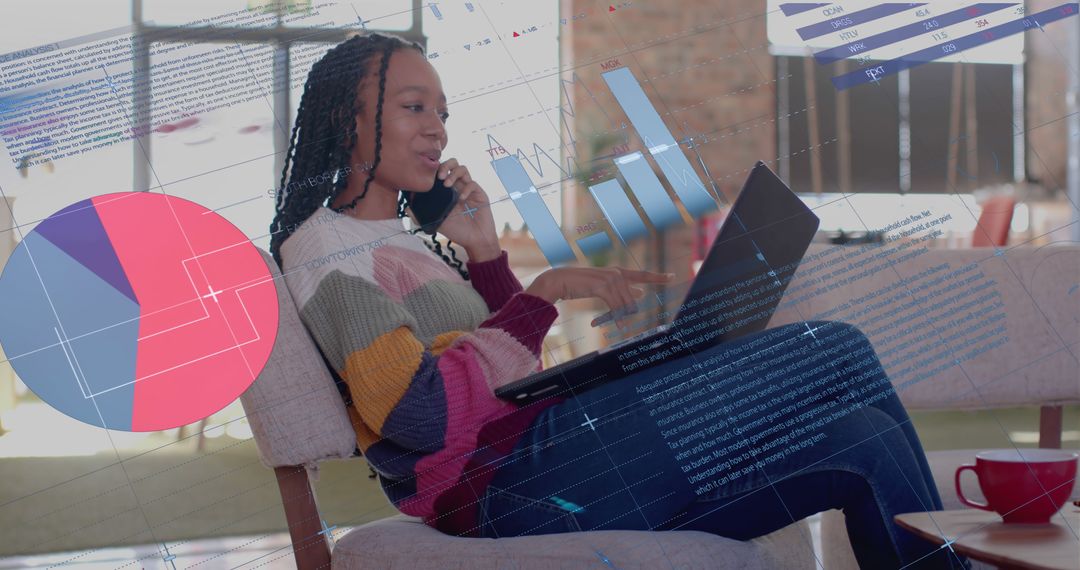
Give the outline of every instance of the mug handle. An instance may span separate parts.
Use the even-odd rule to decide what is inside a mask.
[[[975,465],[967,464],[962,464],[957,470],[955,474],[955,486],[957,495],[961,503],[971,507],[983,510],[992,511],[988,504],[974,502],[966,498],[963,494],[961,487],[961,476],[963,471],[968,470],[972,471],[978,476]]]

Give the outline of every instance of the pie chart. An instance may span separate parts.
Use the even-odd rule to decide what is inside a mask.
[[[110,429],[141,432],[175,428],[204,418],[232,403],[255,380],[270,355],[278,327],[277,290],[266,261],[248,237],[220,215],[190,200],[149,192],[105,194],[70,205],[42,221],[23,237],[0,273],[0,344],[15,373],[37,396],[61,412],[85,423]]]

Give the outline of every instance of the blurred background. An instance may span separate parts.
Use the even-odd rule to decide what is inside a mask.
[[[443,157],[458,157],[487,191],[515,272],[525,284],[553,264],[622,265],[692,276],[754,160],[765,160],[823,219],[817,242],[836,244],[881,241],[886,225],[913,211],[953,216],[930,248],[1042,246],[1079,240],[1077,72],[1080,67],[1080,24],[1074,16],[967,51],[841,88],[834,79],[874,68],[875,61],[839,58],[828,66],[813,55],[828,45],[793,33],[808,17],[759,0],[598,2],[590,0],[438,2],[383,0],[357,2],[101,0],[92,3],[37,0],[5,3],[0,43],[0,69],[8,79],[0,103],[9,107],[23,91],[10,88],[18,51],[53,43],[75,47],[114,38],[147,38],[107,69],[112,76],[146,77],[154,89],[132,89],[123,109],[147,118],[142,131],[74,155],[12,150],[16,134],[3,132],[15,168],[0,169],[0,266],[34,225],[71,203],[104,193],[149,190],[187,198],[219,213],[265,250],[288,137],[307,71],[329,46],[365,29],[394,33],[424,44],[450,102],[449,143]],[[57,412],[28,389],[5,358],[0,369],[0,568],[60,564],[75,567],[116,567],[134,559],[144,568],[163,568],[165,548],[238,567],[291,565],[281,500],[271,471],[262,465],[238,401],[198,423],[167,431],[136,433],[93,428]],[[699,212],[680,201],[675,222],[661,227],[632,195],[633,221],[612,197],[612,185],[640,181],[615,158],[646,149],[623,110],[628,87],[607,73],[617,70],[642,91],[710,195],[718,197],[721,208]],[[914,412],[914,422],[927,450],[1032,447],[1039,444],[1039,407]],[[362,461],[326,463],[316,487],[325,524],[348,527],[395,514]],[[561,317],[546,341],[545,362],[550,365],[619,339],[587,324],[604,307],[588,302],[561,303]],[[221,52],[230,54],[201,77],[175,78],[174,62]],[[531,197],[509,187],[492,165],[510,157],[533,181]],[[1080,449],[1080,406],[1060,408],[1062,447]],[[988,17],[994,26],[1054,6],[1048,2],[1027,2]],[[978,235],[974,225],[992,202],[1002,234],[993,244]],[[248,100],[230,99],[231,76],[242,72],[253,74],[259,87]],[[942,1],[935,14],[966,6]],[[668,171],[649,173],[673,187]],[[538,240],[540,226],[558,229]]]

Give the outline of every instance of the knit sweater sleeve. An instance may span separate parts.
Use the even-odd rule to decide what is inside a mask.
[[[497,258],[481,262],[469,261],[466,265],[473,288],[482,296],[490,311],[494,312],[498,310],[515,294],[522,291],[523,287],[510,268],[507,253],[504,249]]]
[[[370,280],[335,269],[326,273],[318,282],[311,297],[301,304],[301,318],[324,353],[349,387],[355,406],[354,421],[362,451],[380,464],[378,449],[368,451],[375,443],[392,443],[393,453],[387,453],[381,471],[390,475],[409,473],[409,465],[396,470],[389,461],[402,455],[402,450],[423,455],[442,449],[450,433],[482,424],[511,405],[493,397],[494,388],[531,373],[536,367],[543,339],[558,313],[551,303],[524,292],[515,292],[475,330],[441,332],[427,347],[418,337],[418,319],[432,316],[410,313],[405,304]]]

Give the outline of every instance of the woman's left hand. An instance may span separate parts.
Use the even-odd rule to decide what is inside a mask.
[[[440,164],[436,175],[447,186],[453,187],[459,194],[458,202],[437,231],[452,241],[461,245],[465,248],[470,261],[486,261],[495,258],[502,254],[488,196],[481,186],[473,180],[466,166],[459,164],[456,159],[452,158]]]

